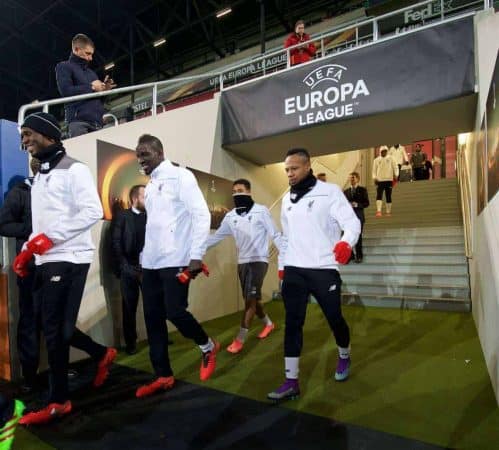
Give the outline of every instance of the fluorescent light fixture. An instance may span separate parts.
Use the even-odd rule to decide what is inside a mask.
[[[156,47],[158,47],[166,43],[166,39],[165,38],[161,38],[153,42],[153,46]]]
[[[220,18],[226,15],[231,13],[232,11],[231,7],[227,7],[217,12],[216,15],[217,18]]]
[[[104,66],[104,70],[107,71],[108,71],[114,68],[115,66],[114,62],[111,62],[109,63]]]

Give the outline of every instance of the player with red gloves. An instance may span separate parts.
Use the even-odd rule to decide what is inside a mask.
[[[33,295],[36,308],[39,313],[46,344],[50,374],[50,390],[46,407],[29,413],[21,418],[20,423],[26,425],[46,423],[71,412],[72,406],[68,391],[69,346],[86,351],[97,363],[97,372],[93,383],[95,387],[101,386],[108,375],[110,367],[117,353],[114,348],[108,348],[95,342],[88,336],[76,328],[76,323],[88,272],[95,248],[91,236],[91,227],[102,218],[103,212],[93,178],[87,166],[67,156],[61,141],[61,132],[55,117],[47,113],[37,112],[27,117],[21,127],[22,145],[42,163],[31,190],[32,235],[13,263],[14,271],[21,277],[27,273],[29,260],[34,254],[36,266]]]
[[[290,192],[283,197],[281,211],[281,222],[283,230],[279,258],[279,268],[283,279],[282,292],[286,313],[286,322],[284,347],[285,359],[285,382],[267,396],[270,400],[279,401],[295,398],[300,394],[298,379],[300,357],[303,341],[303,327],[309,295],[313,295],[319,304],[334,335],[339,352],[339,357],[334,377],[338,382],[348,379],[350,367],[350,339],[349,328],[341,312],[341,280],[338,270],[338,264],[347,264],[361,229],[360,222],[340,188],[336,185],[318,181],[312,174],[309,153],[304,149],[290,149],[287,154],[285,168],[290,186]]]

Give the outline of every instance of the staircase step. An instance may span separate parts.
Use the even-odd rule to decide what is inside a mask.
[[[342,286],[342,291],[354,294],[362,295],[367,294],[371,295],[411,297],[419,297],[445,299],[456,299],[469,298],[469,288],[465,287],[426,286],[411,285],[384,285],[349,283],[345,282]]]
[[[391,247],[396,246],[396,247],[403,246],[412,246],[416,247],[422,245],[446,245],[450,244],[457,245],[459,244],[464,246],[464,237],[455,235],[445,236],[434,236],[408,237],[371,237],[368,233],[363,240],[363,246],[369,247],[374,246],[378,247],[381,246]]]
[[[403,275],[410,274],[416,274],[420,276],[433,275],[455,275],[468,276],[468,270],[467,265],[463,264],[456,265],[444,264],[439,265],[437,264],[400,264],[388,265],[374,264],[372,265],[363,263],[361,264],[349,265],[341,268],[341,273],[353,273],[388,274],[399,274]]]
[[[368,231],[364,232],[363,237],[397,236],[401,236],[406,237],[414,236],[418,237],[421,236],[426,236],[429,234],[433,236],[443,236],[456,235],[462,237],[463,235],[463,226],[448,226],[446,227],[427,227],[423,229],[419,228],[410,227],[406,227],[394,230],[389,230],[385,231],[381,230]]]
[[[410,285],[416,285],[427,286],[431,285],[442,286],[447,286],[459,288],[465,288],[469,287],[468,278],[460,274],[419,274],[415,273],[405,274],[397,274],[373,273],[369,272],[365,273],[353,272],[349,273],[341,270],[341,277],[344,283],[355,284],[357,283],[362,284]]]
[[[471,302],[469,298],[442,299],[425,297],[410,296],[368,295],[369,294],[358,295],[346,293],[342,293],[342,304],[349,305],[376,307],[381,307],[402,309],[425,310],[434,310],[460,312],[471,312]]]
[[[467,261],[464,254],[446,254],[437,253],[435,248],[432,252],[424,254],[394,254],[374,255],[369,252],[364,254],[363,264],[383,264],[387,265],[400,264],[450,264],[448,265],[462,264],[466,265]]]
[[[390,246],[388,249],[383,246],[374,246],[364,247],[364,256],[373,255],[384,255],[388,256],[395,255],[430,255],[434,254],[450,256],[451,255],[464,255],[464,248],[463,244],[439,244],[437,248],[435,245],[419,245],[415,247],[411,246]]]

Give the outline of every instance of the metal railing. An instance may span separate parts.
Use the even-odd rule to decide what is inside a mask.
[[[472,230],[471,222],[472,212],[471,202],[472,196],[470,182],[470,173],[467,162],[465,151],[466,147],[469,143],[469,138],[465,142],[459,143],[458,148],[456,162],[456,168],[458,184],[459,184],[461,209],[463,220],[463,224],[465,248],[465,253],[467,258],[472,258],[473,253]]]
[[[313,37],[308,41],[283,49],[268,53],[256,59],[252,59],[251,63],[255,68],[248,76],[253,78],[249,80],[242,76],[243,83],[272,75],[273,71],[291,69],[290,51],[312,42],[320,42],[318,60],[334,53],[351,51],[358,47],[372,44],[429,27],[439,23],[458,19],[475,14],[476,10],[489,8],[493,0],[479,0],[460,5],[456,13],[456,7],[445,12],[445,0],[426,0],[389,13],[341,27]],[[47,113],[50,106],[113,95],[130,93],[142,90],[151,90],[152,99],[151,112],[154,117],[157,113],[158,97],[158,87],[173,86],[199,80],[204,80],[217,76],[219,89],[222,91],[238,84],[236,75],[232,86],[226,86],[226,74],[232,73],[239,68],[247,66],[249,62],[244,62],[217,71],[156,82],[151,82],[100,92],[55,99],[22,105],[19,110],[18,119],[19,124],[23,123],[26,111],[43,109]],[[430,5],[439,5],[439,14],[431,14],[426,18],[421,16],[421,21],[415,23],[413,29],[404,29],[399,32],[388,29],[386,35],[382,25],[384,21],[411,10],[424,7]]]

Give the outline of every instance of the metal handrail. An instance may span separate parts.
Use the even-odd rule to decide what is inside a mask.
[[[157,113],[157,101],[158,87],[193,81],[213,77],[218,77],[220,90],[224,91],[224,74],[231,71],[235,68],[245,66],[247,62],[233,66],[229,69],[224,69],[212,72],[156,82],[152,82],[129,86],[106,91],[79,95],[26,104],[20,107],[18,115],[18,123],[21,124],[24,120],[25,115],[27,111],[42,108],[44,112],[48,112],[49,106],[83,100],[104,97],[111,95],[133,92],[145,89],[152,89],[152,114],[154,117]],[[305,42],[300,43],[290,47],[265,54],[251,61],[253,63],[264,61],[273,56],[286,53],[287,57],[286,65],[288,70],[290,67],[290,51],[312,42],[321,41],[321,49],[324,49],[325,45],[324,39],[337,35],[345,31],[355,29],[356,33],[356,46],[359,45],[358,31],[360,27],[371,24],[373,28],[372,35],[373,42],[377,42],[383,39],[379,37],[378,29],[378,25],[381,20],[400,14],[407,10],[416,8],[433,3],[440,2],[442,10],[441,17],[441,21],[443,21],[443,0],[426,0],[380,16],[364,20],[351,25],[347,25],[316,36]],[[489,8],[491,0],[483,0],[483,8]],[[456,19],[472,14],[468,13],[459,14],[454,17]],[[406,34],[416,30],[409,30],[399,34]],[[478,0],[472,5],[481,3],[482,0]],[[262,76],[269,76],[273,74],[266,73]],[[321,58],[326,57],[322,51]]]
[[[166,85],[181,82],[187,82],[212,76],[220,76],[219,72],[201,74],[156,82],[151,82],[119,88],[107,91],[85,94],[42,101],[23,105],[19,110],[18,115],[18,123],[21,124],[24,119],[26,111],[41,108],[47,113],[48,106],[67,103],[89,99],[91,99],[124,93],[133,92],[144,89],[153,89],[153,101],[154,99],[154,94],[157,90],[158,86]],[[155,111],[152,111],[153,115],[156,115]]]
[[[456,160],[457,176],[460,192],[461,211],[463,219],[463,225],[465,249],[465,254],[468,259],[472,258],[473,254],[471,223],[471,190],[468,166],[466,160],[465,150],[466,144],[460,144],[458,147],[458,152]]]

